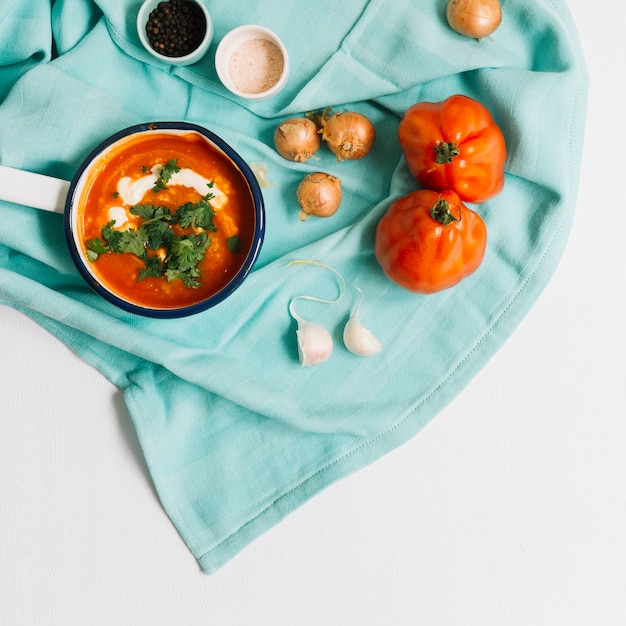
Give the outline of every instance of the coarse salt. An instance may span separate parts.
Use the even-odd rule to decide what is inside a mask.
[[[279,48],[271,41],[260,38],[255,38],[242,43],[235,50],[229,61],[229,75],[236,88],[243,93],[256,94],[266,91],[275,85],[279,80],[284,68],[284,58]]]

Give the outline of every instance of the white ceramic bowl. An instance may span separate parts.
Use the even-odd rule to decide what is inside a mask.
[[[277,35],[270,30],[260,25],[244,25],[231,30],[220,42],[217,48],[215,58],[215,67],[220,80],[228,90],[239,97],[254,100],[267,99],[279,93],[286,84],[289,74],[289,56],[284,44]],[[274,46],[269,46],[264,42],[269,42]],[[282,71],[278,70],[282,61]]]
[[[173,65],[189,65],[198,62],[207,53],[213,37],[213,24],[209,13],[206,7],[201,0],[190,0],[200,8],[204,15],[206,23],[206,30],[204,38],[195,50],[186,55],[178,57],[167,56],[159,53],[152,47],[148,39],[146,31],[146,25],[150,15],[162,0],[145,0],[141,6],[137,15],[137,29],[139,38],[146,51],[150,53],[155,58]]]

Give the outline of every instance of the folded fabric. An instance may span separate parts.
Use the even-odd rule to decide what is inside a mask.
[[[574,212],[585,116],[587,77],[576,32],[564,0],[505,0],[503,22],[494,35],[480,42],[457,34],[446,25],[445,2],[359,0],[350,3],[293,1],[286,10],[274,0],[255,4],[208,0],[216,40],[204,60],[190,67],[173,67],[153,59],[140,46],[134,23],[140,1],[100,0],[4,0],[0,12],[0,160],[1,164],[68,179],[93,147],[114,132],[137,123],[184,119],[210,128],[249,161],[265,165],[270,185],[263,189],[267,213],[266,239],[254,271],[232,297],[205,313],[175,320],[152,320],[123,312],[93,293],[74,268],[64,241],[62,216],[0,201],[0,302],[22,311],[65,343],[122,390],[162,505],[205,573],[213,572],[314,494],[406,442],[456,396],[505,341],[545,288],[566,244]],[[400,117],[409,106],[422,100],[439,101],[456,92],[485,103],[504,133],[508,150],[505,191],[477,208],[487,224],[489,239],[485,260],[477,272],[452,289],[426,296],[409,293],[386,279],[373,255],[375,227],[391,201],[418,187],[407,168],[396,136]],[[213,63],[215,47],[229,29],[245,23],[259,23],[277,32],[290,52],[292,71],[286,89],[273,99],[249,103],[229,94],[218,80]],[[325,107],[361,111],[374,122],[378,138],[366,159],[338,163],[328,149],[315,162],[291,163],[273,150],[272,132],[280,119]],[[343,274],[349,289],[335,305],[298,300],[298,313],[330,329],[336,348],[327,363],[301,369],[289,303],[298,294],[334,299],[338,287],[336,275],[315,265],[288,265],[294,259],[317,260]],[[300,221],[294,191],[306,171],[329,171],[342,178],[343,204],[333,218]],[[358,299],[357,286],[363,293],[359,319],[383,342],[383,352],[365,359],[343,348],[341,332]]]

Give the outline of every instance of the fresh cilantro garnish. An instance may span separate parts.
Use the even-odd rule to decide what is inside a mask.
[[[196,203],[188,203],[179,207],[176,214],[179,225],[183,228],[193,227],[198,228],[202,228],[206,230],[217,230],[212,221],[215,214],[211,206],[205,197]]]
[[[130,210],[131,214],[141,217],[145,220],[151,221],[154,220],[161,220],[170,221],[172,216],[170,211],[167,207],[163,206],[147,204],[140,204],[132,206]]]
[[[201,233],[178,237],[172,240],[170,248],[170,253],[166,260],[179,269],[186,270],[196,265],[202,259],[209,244],[209,236],[204,232]]]
[[[143,261],[144,265],[138,272],[138,281],[150,276],[155,277],[165,277],[169,282],[180,278],[187,287],[196,288],[201,285],[201,273],[198,265],[203,259],[210,244],[209,232],[214,232],[218,229],[213,222],[215,213],[209,201],[215,196],[210,192],[197,202],[190,202],[180,206],[173,212],[165,206],[152,204],[138,204],[131,207],[129,212],[141,219],[139,227],[122,230],[114,229],[115,221],[111,220],[102,227],[101,236],[88,241],[86,245],[88,259],[93,262],[102,254],[111,253],[132,253]],[[240,251],[240,238],[236,235],[228,238],[227,245],[231,252],[236,253]],[[178,171],[175,160],[168,162],[169,170],[159,179],[169,179],[174,171]]]
[[[169,282],[177,278],[182,279],[185,285],[189,287],[196,287],[200,286],[199,278],[201,277],[198,267],[198,265],[205,255],[207,249],[210,244],[210,240],[206,232],[198,233],[172,239],[170,249],[170,253],[166,259],[167,268],[165,275]]]
[[[153,188],[154,193],[158,193],[159,191],[167,189],[167,184],[171,178],[173,174],[178,172],[181,170],[177,165],[177,159],[170,159],[166,164],[161,166],[158,171],[159,175],[157,180]]]
[[[98,256],[105,253],[110,251],[108,244],[99,238],[96,238],[87,242],[87,255],[90,261],[95,261],[98,257]]]
[[[130,210],[131,214],[136,215],[145,219],[151,219],[155,214],[157,206],[149,204],[139,204],[131,207]]]
[[[169,269],[165,272],[165,276],[169,282],[179,279],[182,280],[186,287],[191,288],[198,288],[201,283],[199,282],[200,274],[199,270],[197,268],[193,268],[187,271],[175,269]]]
[[[241,244],[240,240],[239,235],[234,235],[227,238],[227,246],[229,251],[235,254],[241,253]]]
[[[163,276],[165,270],[160,258],[155,255],[152,256],[144,255],[145,267],[139,270],[138,277],[138,281],[142,280],[148,276],[159,277]]]
[[[113,228],[115,221],[111,221],[102,228],[102,237],[106,240],[111,251],[117,253],[123,253],[128,252],[140,257],[143,255],[148,238],[146,231],[142,227],[138,230],[131,228],[120,231]]]
[[[142,227],[146,231],[147,239],[146,248],[152,250],[157,250],[160,248],[168,246],[171,239],[174,235],[173,232],[166,221],[157,220],[157,221],[145,222]]]

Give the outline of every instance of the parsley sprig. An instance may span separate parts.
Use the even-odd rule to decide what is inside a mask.
[[[210,192],[196,203],[190,202],[180,206],[173,213],[166,206],[149,204],[138,204],[130,208],[131,213],[141,218],[141,224],[137,229],[115,230],[115,220],[110,221],[102,227],[102,237],[89,240],[86,245],[88,259],[93,262],[102,254],[111,253],[131,253],[143,260],[144,266],[138,273],[138,282],[149,276],[164,277],[170,282],[177,279],[182,280],[187,287],[198,288],[201,283],[201,274],[199,264],[205,256],[210,243],[209,233],[217,230],[213,220],[215,214],[209,201],[215,196]],[[234,246],[236,237],[229,242],[228,248],[232,252],[238,252],[238,240]],[[180,230],[172,228],[175,224],[188,233],[180,234]]]

